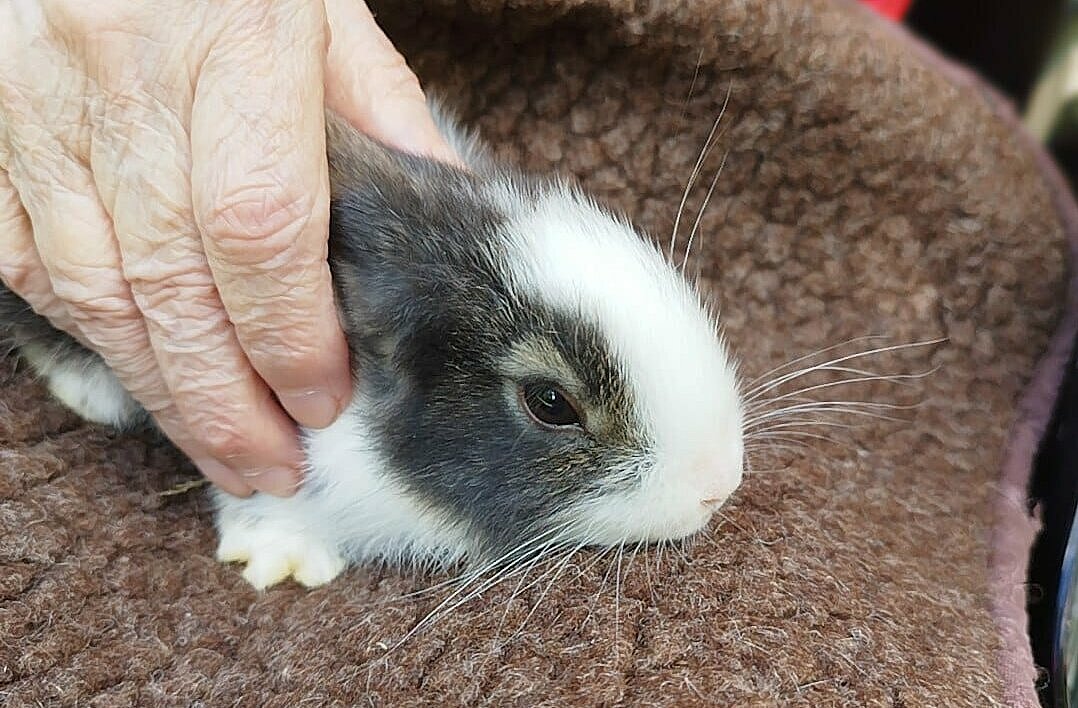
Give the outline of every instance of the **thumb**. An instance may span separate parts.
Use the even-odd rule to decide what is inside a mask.
[[[370,137],[407,152],[459,164],[461,160],[439,131],[428,107],[418,79],[408,66],[406,61],[378,26],[368,7],[359,0],[326,0],[325,6],[331,33],[326,74],[326,101],[328,106]]]

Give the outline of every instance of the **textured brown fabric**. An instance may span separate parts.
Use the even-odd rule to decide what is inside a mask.
[[[1012,627],[1004,648],[991,611],[1011,617],[1021,577],[989,579],[990,546],[1003,454],[1017,401],[1063,310],[1065,198],[1044,176],[1036,154],[975,85],[954,83],[903,37],[852,5],[823,0],[783,3],[761,0],[674,3],[428,0],[381,4],[380,19],[428,84],[450,99],[506,155],[531,168],[566,170],[660,238],[670,233],[686,179],[728,94],[722,132],[688,201],[682,243],[724,154],[726,164],[698,233],[691,267],[714,292],[732,345],[750,378],[796,356],[861,335],[883,333],[896,342],[948,337],[947,343],[872,364],[886,370],[940,369],[915,387],[923,403],[894,421],[833,430],[778,471],[751,475],[707,537],[681,552],[645,553],[620,568],[583,553],[555,584],[520,589],[510,581],[485,593],[380,661],[379,656],[447,593],[403,597],[432,583],[389,570],[355,569],[328,587],[307,593],[290,584],[256,595],[234,569],[215,564],[209,510],[199,492],[163,497],[159,493],[191,474],[173,452],[77,422],[7,361],[0,386],[0,696],[8,704],[187,705],[411,704],[608,705],[993,705],[1005,697],[999,656],[1023,656]],[[1013,495],[1031,449],[1011,444]],[[1030,685],[1007,688],[1010,700],[1029,703]],[[895,396],[894,386],[858,395]]]

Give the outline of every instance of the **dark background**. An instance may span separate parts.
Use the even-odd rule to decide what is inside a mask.
[[[1067,0],[914,0],[905,23],[952,57],[978,69],[990,81],[1020,102],[1026,99],[1056,32],[1061,26]]]

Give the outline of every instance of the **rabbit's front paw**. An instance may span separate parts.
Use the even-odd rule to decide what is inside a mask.
[[[271,521],[263,520],[253,523],[227,522],[222,524],[216,558],[224,563],[241,562],[247,564],[242,576],[255,588],[261,590],[281,582],[290,576],[306,587],[310,588],[326,584],[340,574],[347,564],[336,550],[321,541],[294,529],[276,525]]]

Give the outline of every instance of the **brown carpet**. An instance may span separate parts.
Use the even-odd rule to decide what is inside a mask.
[[[947,343],[871,363],[883,371],[940,369],[914,386],[920,405],[890,421],[833,429],[777,471],[752,474],[708,537],[679,552],[643,553],[619,568],[585,553],[553,584],[520,589],[509,581],[459,609],[381,661],[376,660],[447,593],[402,597],[432,582],[388,570],[358,569],[312,593],[290,584],[256,595],[234,569],[217,565],[208,507],[200,492],[159,495],[191,474],[174,453],[143,440],[83,425],[53,403],[9,361],[2,363],[0,402],[0,699],[6,705],[320,705],[793,705],[988,706],[1005,700],[1033,706],[1031,665],[1021,640],[1021,556],[992,557],[997,514],[1015,506],[1058,370],[1048,365],[1017,429],[1025,443],[1007,442],[1019,399],[1063,312],[1067,199],[988,93],[948,73],[903,35],[850,4],[831,0],[644,3],[592,0],[382,2],[381,20],[427,83],[458,105],[505,154],[531,168],[566,170],[660,238],[670,233],[685,181],[728,94],[722,132],[687,203],[683,241],[724,154],[726,164],[700,227],[691,267],[715,292],[731,342],[750,377],[801,354],[862,335],[887,334],[894,343],[948,336]],[[1011,505],[1000,503],[1003,451],[1009,454]],[[855,395],[902,399],[897,387],[880,386]]]

